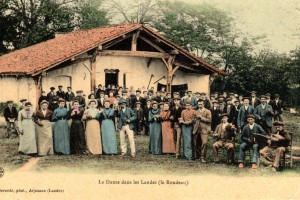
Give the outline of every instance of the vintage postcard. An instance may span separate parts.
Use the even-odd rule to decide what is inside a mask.
[[[300,22],[300,2],[295,0],[176,0],[1,0],[0,8],[0,199],[18,200],[33,199],[179,199],[300,199],[300,78]]]

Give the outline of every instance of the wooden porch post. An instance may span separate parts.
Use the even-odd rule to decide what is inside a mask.
[[[35,101],[36,105],[36,111],[37,111],[39,107],[38,102],[42,92],[41,89],[42,91],[41,83],[42,79],[42,75],[41,73],[38,77],[34,78],[35,82],[36,90],[36,103]]]
[[[173,69],[173,64],[175,57],[176,56],[170,56],[167,62],[163,59],[162,59],[166,65],[166,66],[168,70],[167,78],[166,91],[171,93],[172,80],[173,80],[172,78],[174,74],[179,67],[180,66],[175,66]]]
[[[93,90],[93,92],[96,88],[96,59],[97,53],[95,50],[95,52],[91,58],[90,60],[91,68],[91,90]]]

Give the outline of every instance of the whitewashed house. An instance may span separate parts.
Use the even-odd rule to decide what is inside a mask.
[[[7,54],[0,57],[0,103],[9,99],[17,101],[22,98],[26,98],[35,105],[40,95],[42,90],[49,92],[49,87],[54,86],[63,85],[65,91],[67,86],[72,86],[73,91],[82,90],[87,94],[99,84],[105,85],[112,84],[129,87],[132,86],[136,89],[143,86],[147,88],[153,87],[157,88],[159,84],[166,85],[167,91],[171,91],[172,87],[185,84],[189,90],[209,93],[209,87],[212,81],[215,76],[224,74],[223,71],[207,63],[181,47],[175,44],[151,28],[143,24],[122,24],[87,30],[78,30],[70,33],[58,35],[53,39],[19,50]]]

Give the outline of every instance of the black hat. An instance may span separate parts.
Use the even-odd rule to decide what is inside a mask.
[[[252,94],[256,94],[258,92],[254,91],[249,92]]]
[[[61,85],[57,86],[60,87],[64,87]]]
[[[153,93],[153,90],[151,89],[148,90],[149,93]]]
[[[229,115],[226,113],[224,113],[220,115],[220,118],[223,118],[225,115],[228,119]]]
[[[25,106],[32,106],[31,102],[27,102],[26,101]]]
[[[270,93],[266,93],[265,96],[271,96],[271,94]]]
[[[136,90],[136,94],[137,92],[141,93],[141,90]]]
[[[122,90],[122,93],[127,93],[127,90]]]
[[[241,102],[239,100],[235,100],[234,103],[239,102]]]
[[[266,96],[265,95],[261,95],[260,98],[266,98]]]
[[[121,96],[117,94],[115,97],[119,97]]]
[[[101,89],[99,93],[101,94],[102,92],[104,95],[104,91],[102,90]]]
[[[146,102],[151,102],[151,99],[146,99]]]
[[[190,90],[188,90],[187,93],[192,93],[192,91]]]
[[[9,100],[5,103],[10,104],[8,103],[13,103],[13,101],[11,100]]]
[[[246,119],[251,118],[255,119],[255,116],[252,114],[250,114],[246,117],[248,118]]]
[[[67,89],[72,89],[72,87],[68,86]]]
[[[27,99],[21,99],[20,101],[21,103],[25,101],[27,101]]]
[[[164,105],[165,102],[161,102],[160,101],[159,106]]]
[[[76,93],[81,93],[81,91],[79,90],[77,90]]]
[[[224,98],[224,96],[223,95],[219,95],[218,99],[219,98]]]
[[[217,103],[219,102],[216,100],[212,100],[212,102],[211,100],[212,104]]]
[[[139,101],[138,100],[135,104],[135,105],[140,104],[141,106],[141,102]]]
[[[50,90],[55,90],[55,87],[50,87]]]
[[[284,123],[280,121],[275,121],[273,125],[276,126],[284,126]]]
[[[281,96],[279,94],[275,94],[274,97],[277,98]]]
[[[195,92],[195,96],[196,94],[200,94],[201,95],[203,93]]]
[[[173,95],[180,95],[179,92],[174,92]]]
[[[226,101],[231,101],[231,98],[226,98]]]
[[[206,95],[206,93],[205,92],[201,92],[200,95]]]
[[[250,100],[250,97],[244,97],[243,100],[247,99]]]

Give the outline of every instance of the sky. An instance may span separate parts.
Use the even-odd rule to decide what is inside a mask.
[[[262,41],[261,45],[257,46],[257,49],[269,48],[280,53],[287,53],[297,47],[295,46],[300,46],[300,0],[180,0],[182,1],[192,3],[206,3],[228,12],[233,17],[236,24],[243,34],[249,34],[253,36],[266,35],[266,39]]]

